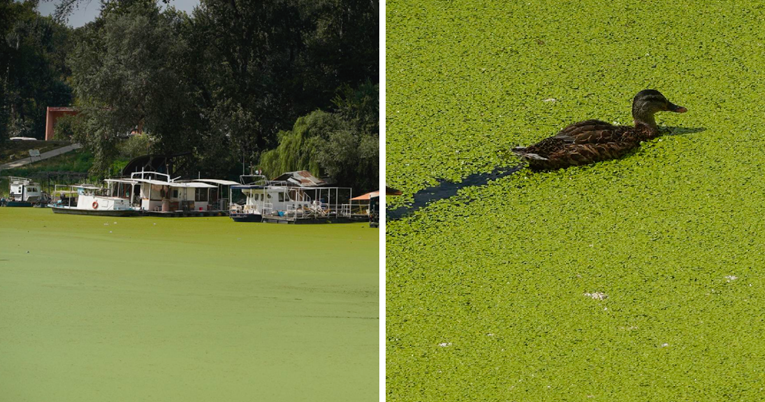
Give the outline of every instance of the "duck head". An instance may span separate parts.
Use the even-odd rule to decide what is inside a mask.
[[[683,113],[688,110],[684,107],[676,105],[667,100],[659,91],[648,89],[639,92],[633,99],[632,113],[636,127],[641,126],[647,127],[653,134],[658,134],[659,130],[654,117],[655,112],[668,111],[679,113]]]

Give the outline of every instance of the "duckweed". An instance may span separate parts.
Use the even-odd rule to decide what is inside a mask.
[[[0,208],[0,401],[378,401],[378,233],[361,224],[283,225],[235,223],[226,217],[174,218],[142,217],[130,218],[60,215],[38,208]]]
[[[408,217],[387,224],[387,390],[389,401],[558,400],[759,400],[765,398],[765,346],[760,339],[765,327],[765,258],[760,250],[765,249],[765,124],[763,118],[765,35],[759,27],[765,13],[765,2],[712,1],[700,7],[686,1],[499,2],[446,1],[404,2],[388,1],[388,126],[387,131],[388,183],[411,194],[442,179],[457,181],[468,175],[517,162],[505,153],[509,147],[538,141],[572,122],[592,118],[630,124],[630,99],[641,89],[654,87],[690,111],[685,114],[658,114],[658,123],[672,133],[646,143],[626,158],[537,175],[526,170],[481,186],[465,188],[452,198],[437,201]]]

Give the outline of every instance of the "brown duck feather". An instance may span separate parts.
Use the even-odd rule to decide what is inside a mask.
[[[545,139],[534,145],[524,148],[516,148],[516,152],[521,151],[523,155],[534,154],[542,158],[529,158],[529,167],[535,170],[552,170],[572,166],[587,164],[610,159],[620,158],[639,145],[641,141],[651,139],[650,131],[637,127],[616,126],[599,121],[591,120],[573,124],[565,128],[555,136]]]

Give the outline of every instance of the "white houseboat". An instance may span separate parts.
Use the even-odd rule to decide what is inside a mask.
[[[133,173],[129,178],[105,179],[105,188],[83,185],[73,187],[73,191],[57,191],[56,197],[61,197],[53,207],[54,212],[59,213],[98,215],[121,215],[198,216],[218,215],[227,212],[218,207],[219,201],[216,197],[217,186],[199,181],[178,181],[171,179],[169,175],[163,173],[142,171]],[[226,206],[228,199],[224,199]]]
[[[79,185],[68,186],[68,189],[60,189],[57,185],[53,195],[58,198],[55,203],[50,205],[54,213],[85,215],[116,216],[133,216],[138,215],[138,211],[131,207],[129,198],[109,195],[105,189],[101,187],[85,184]]]
[[[260,175],[244,175],[239,178],[242,184],[230,187],[232,203],[228,215],[236,222],[309,223],[316,223],[350,221],[352,217],[350,201],[352,197],[352,189],[344,187],[328,187],[308,186],[289,180],[278,180],[270,181]]]
[[[221,214],[225,211],[216,208],[215,202],[211,202],[211,190],[217,189],[216,185],[197,181],[178,181],[163,173],[145,171],[132,173],[130,178],[105,179],[110,194],[129,199],[132,208],[144,214],[166,216],[201,216]]]

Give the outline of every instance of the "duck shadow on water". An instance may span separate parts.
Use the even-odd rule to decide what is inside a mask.
[[[435,201],[452,197],[456,195],[463,188],[475,186],[483,186],[494,180],[511,175],[526,167],[526,164],[520,164],[513,166],[507,166],[495,168],[492,172],[488,173],[475,174],[465,177],[460,183],[456,183],[440,180],[438,185],[421,190],[414,194],[414,202],[410,205],[386,210],[386,216],[387,220],[395,220],[400,219],[424,207],[430,203]]]
[[[522,163],[514,166],[507,166],[495,168],[492,172],[488,173],[475,174],[468,176],[458,183],[449,182],[445,180],[440,180],[438,185],[421,190],[414,194],[413,201],[410,205],[386,210],[386,216],[388,220],[397,220],[409,215],[435,201],[452,197],[456,195],[458,191],[464,188],[474,186],[483,186],[494,180],[508,176],[525,168],[526,164]],[[665,127],[663,135],[668,136],[688,135],[706,131],[705,127],[685,127],[669,126]]]
[[[686,135],[693,134],[701,132],[706,131],[706,128],[702,127],[688,127],[666,126],[663,135],[666,136],[673,136]]]

